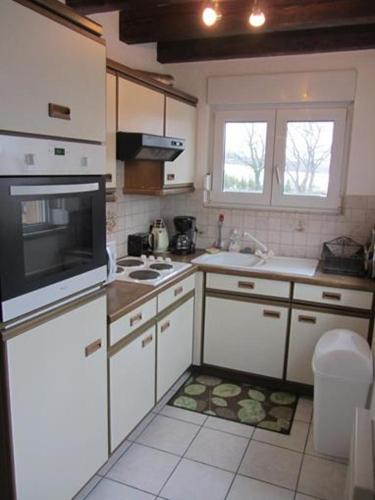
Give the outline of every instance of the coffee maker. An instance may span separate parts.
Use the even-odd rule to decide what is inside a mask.
[[[170,248],[171,252],[175,254],[184,255],[193,253],[195,251],[196,243],[196,236],[197,232],[196,225],[196,218],[191,216],[176,216],[173,220],[177,233],[173,237],[171,241]]]

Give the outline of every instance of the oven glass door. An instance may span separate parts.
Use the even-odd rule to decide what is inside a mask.
[[[103,178],[96,176],[91,177],[17,178],[0,178],[0,202],[1,242],[0,259],[1,301],[13,298],[106,265],[105,246],[105,191]]]

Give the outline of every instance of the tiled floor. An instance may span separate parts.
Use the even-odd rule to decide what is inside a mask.
[[[150,500],[154,499],[183,500],[309,500],[317,499],[343,500],[347,465],[337,460],[319,455],[313,449],[311,430],[312,402],[307,399],[300,399],[291,433],[287,436],[220,419],[163,405],[172,395],[168,394],[162,403],[138,427],[80,494],[75,500]]]

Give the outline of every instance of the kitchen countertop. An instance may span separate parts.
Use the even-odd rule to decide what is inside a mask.
[[[330,274],[323,273],[319,267],[314,276],[302,276],[253,271],[241,271],[219,267],[206,265],[193,265],[193,266],[167,282],[155,287],[144,284],[139,284],[116,281],[107,287],[108,322],[112,323],[138,306],[156,296],[161,292],[174,284],[190,275],[195,273],[198,269],[202,271],[262,278],[280,281],[288,281],[315,285],[374,292],[375,292],[375,281],[367,278],[362,278]],[[194,254],[182,256],[168,254],[173,260],[183,262],[190,262],[201,255],[206,251],[198,249]]]

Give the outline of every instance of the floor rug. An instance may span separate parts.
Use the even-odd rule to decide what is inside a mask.
[[[168,405],[253,426],[284,434],[289,434],[291,429],[298,400],[298,396],[293,393],[270,389],[262,386],[248,384],[204,374],[195,373],[190,377],[168,403]]]

